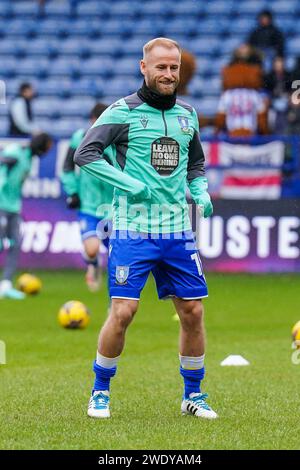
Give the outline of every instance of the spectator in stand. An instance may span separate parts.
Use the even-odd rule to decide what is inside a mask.
[[[299,136],[300,134],[300,101],[299,92],[295,95],[293,93],[290,95],[289,102],[289,106],[287,114],[287,124],[286,131],[287,135],[294,135]]]
[[[224,130],[231,137],[250,137],[258,133],[263,134],[268,134],[267,115],[267,106],[259,90],[262,88],[263,80],[262,68],[257,63],[253,63],[253,58],[255,54],[249,45],[242,45],[235,51],[231,62],[223,71],[223,92],[219,101],[218,112],[215,120],[216,134]]]
[[[290,83],[292,86],[293,81],[300,80],[300,56],[296,57],[296,62],[294,67],[290,73]]]
[[[270,120],[272,123],[272,131],[276,134],[282,134],[285,132],[287,124],[287,112],[289,104],[289,94],[291,87],[291,75],[285,68],[284,60],[281,56],[274,59],[271,72],[265,76],[264,83],[265,88],[269,95],[270,101]]]
[[[33,120],[32,105],[32,101],[34,97],[34,92],[33,88],[31,84],[26,82],[21,84],[19,88],[18,96],[13,99],[10,104],[9,115],[10,126],[9,127],[9,135],[15,137],[27,137],[37,131]]]
[[[264,61],[268,69],[268,63],[271,64],[275,56],[284,57],[284,37],[282,32],[274,25],[272,12],[269,10],[264,10],[259,13],[258,18],[258,24],[256,28],[251,32],[248,39],[248,43],[252,46],[262,51],[264,55]]]

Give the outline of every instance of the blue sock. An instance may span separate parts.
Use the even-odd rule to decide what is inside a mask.
[[[191,393],[199,393],[200,391],[200,384],[201,380],[203,380],[205,373],[205,369],[204,367],[200,369],[189,369],[184,369],[180,366],[180,373],[182,376],[184,380],[184,398],[187,399]]]
[[[110,382],[111,378],[116,374],[117,367],[109,368],[105,368],[100,366],[94,361],[93,369],[96,375],[94,385],[93,391],[96,390],[98,391],[103,390],[110,390]]]

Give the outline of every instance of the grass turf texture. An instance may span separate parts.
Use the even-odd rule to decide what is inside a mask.
[[[153,279],[149,280],[143,294],[140,309],[127,334],[127,343],[117,374],[112,383],[112,420],[91,420],[86,416],[88,399],[93,381],[91,366],[95,353],[98,330],[106,315],[107,297],[105,290],[98,294],[87,293],[82,273],[71,272],[39,273],[44,286],[40,295],[21,301],[0,300],[0,338],[7,343],[7,365],[0,365],[0,449],[294,449],[299,448],[299,404],[298,399],[300,367],[291,363],[291,327],[299,319],[299,280],[298,276],[208,275],[210,297],[205,302],[208,339],[206,364],[207,374],[203,389],[209,393],[209,401],[221,418],[211,422],[180,414],[182,382],[178,369],[177,336],[179,325],[172,320],[173,312],[172,303],[157,300]],[[92,311],[91,323],[85,331],[64,330],[57,324],[56,317],[59,308],[66,300],[81,299]],[[251,363],[250,367],[220,367],[219,362],[231,353],[244,355]]]

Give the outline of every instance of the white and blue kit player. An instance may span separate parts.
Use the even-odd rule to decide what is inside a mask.
[[[218,416],[207,403],[207,394],[202,393],[201,385],[204,375],[205,341],[202,298],[207,297],[208,293],[199,255],[191,229],[186,198],[187,187],[205,217],[210,216],[213,211],[204,170],[204,157],[200,141],[197,115],[194,109],[176,98],[176,88],[179,82],[180,58],[180,49],[177,43],[165,38],[157,38],[144,45],[141,71],[145,79],[143,86],[134,94],[119,100],[107,109],[87,133],[75,154],[75,161],[83,170],[114,186],[113,215],[113,231],[110,242],[109,269],[109,289],[111,300],[111,311],[100,332],[96,360],[93,367],[96,377],[88,409],[88,415],[95,418],[110,418],[110,381],[115,374],[125,341],[125,333],[138,308],[140,294],[151,271],[154,275],[159,299],[171,298],[180,320],[179,358],[180,370],[184,383],[184,392],[181,407],[181,413],[214,420]],[[115,159],[110,161],[104,157],[104,150],[109,146],[114,149]]]

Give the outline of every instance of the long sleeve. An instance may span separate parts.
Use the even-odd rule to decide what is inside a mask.
[[[70,146],[66,155],[63,167],[63,171],[60,177],[63,187],[64,191],[69,195],[77,194],[79,190],[79,178],[75,171],[75,167],[74,158],[75,150]]]
[[[146,185],[138,180],[124,173],[111,165],[105,160],[101,159],[87,164],[81,167],[86,171],[91,174],[97,177],[102,181],[131,194],[133,196],[141,192],[145,192],[145,198],[148,199],[147,194],[149,195],[148,189]]]
[[[213,212],[213,208],[210,196],[208,192],[208,182],[206,176],[199,176],[192,180],[192,181],[189,185],[190,192],[193,199],[196,204],[201,210],[201,214],[205,217],[211,216]]]
[[[213,212],[213,208],[210,197],[208,193],[208,184],[207,179],[205,176],[205,157],[200,140],[198,119],[196,114],[194,111],[194,118],[195,128],[193,138],[190,144],[188,157],[187,178],[188,185],[192,198],[199,208],[201,208],[201,212],[204,217],[209,217]]]
[[[194,179],[189,185],[189,190],[190,188],[191,195],[196,204],[202,204],[203,200],[203,195],[208,189],[208,185],[207,178],[205,177],[201,177]]]
[[[97,177],[102,181],[110,184],[117,188],[130,193],[132,196],[139,195],[149,199],[149,190],[145,184],[134,178],[126,174],[119,169],[114,167],[112,163],[104,153],[105,148],[111,145],[115,145],[117,152],[116,160],[120,168],[124,169],[128,144],[129,124],[126,123],[124,117],[117,108],[112,106],[101,115],[92,128],[90,128],[74,155],[74,162],[84,170]]]
[[[0,191],[7,182],[8,175],[11,169],[17,164],[18,164],[18,159],[13,156],[5,155],[1,154],[0,157]]]
[[[205,177],[205,167],[204,169],[205,159],[204,154],[200,140],[199,134],[198,121],[197,116],[195,116],[195,129],[194,133],[193,138],[190,143],[188,158],[187,175],[187,180],[189,189],[192,197],[194,201],[198,204],[199,200],[199,195],[207,190],[207,180]],[[206,182],[204,185],[204,181]]]
[[[204,154],[201,143],[200,144],[199,132],[195,131],[193,138],[190,144],[189,151],[189,155],[187,171],[187,179],[189,184],[196,178],[201,177],[205,175],[205,171],[204,167],[205,159]]]

